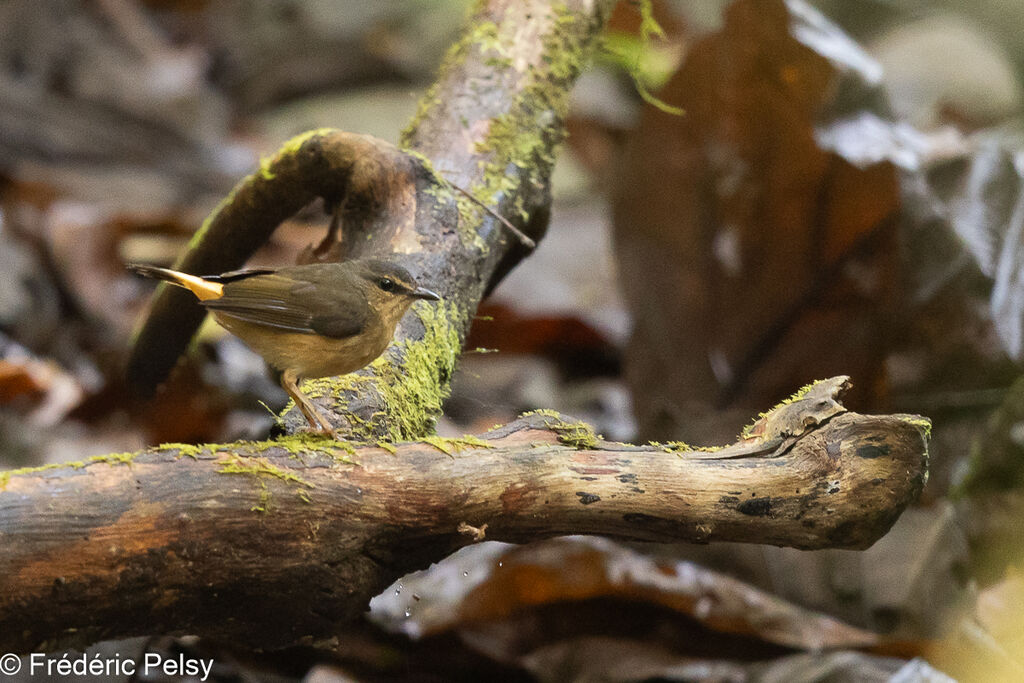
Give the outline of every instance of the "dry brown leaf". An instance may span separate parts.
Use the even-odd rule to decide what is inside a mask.
[[[562,603],[612,599],[664,608],[689,617],[716,634],[757,639],[775,646],[816,651],[824,649],[872,646],[879,641],[874,634],[799,607],[734,579],[685,561],[651,558],[600,537],[567,537],[519,547],[487,542],[466,548],[424,572],[407,576],[371,602],[371,619],[388,629],[420,637],[501,620]],[[614,614],[604,615],[614,624]]]
[[[716,409],[769,404],[787,394],[787,388],[829,375],[851,374],[856,389],[850,399],[854,406],[872,403],[881,392],[887,316],[897,285],[896,220],[900,203],[896,169],[887,159],[859,167],[818,142],[817,121],[823,110],[834,104],[841,79],[867,81],[875,74],[856,70],[856,59],[841,67],[806,44],[812,28],[791,15],[783,1],[739,0],[728,9],[722,30],[699,41],[660,96],[687,110],[682,118],[648,107],[625,163],[616,206],[616,238],[623,284],[637,323],[629,367],[644,436],[702,442],[729,434],[688,434],[680,424],[693,403]]]

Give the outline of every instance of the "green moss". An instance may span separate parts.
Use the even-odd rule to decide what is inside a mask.
[[[753,437],[753,430],[759,422],[784,406],[788,405],[805,398],[808,393],[815,387],[821,383],[831,381],[830,378],[825,380],[816,380],[802,387],[789,397],[781,401],[766,412],[762,412],[749,424],[745,426],[741,432],[740,437],[746,439]]]
[[[310,432],[301,432],[291,435],[283,436],[277,439],[254,442],[250,442],[251,447],[259,453],[269,449],[280,448],[295,458],[313,451],[319,452],[347,464],[354,464],[350,457],[356,454],[355,444],[338,440],[329,435]]]
[[[286,141],[273,156],[263,158],[257,171],[243,178],[214,209],[206,218],[201,226],[193,235],[188,244],[185,254],[192,252],[201,242],[218,216],[234,202],[237,194],[241,189],[250,185],[257,179],[274,180],[275,174],[270,170],[274,164],[283,158],[294,155],[300,149],[303,144],[313,137],[332,134],[339,131],[332,128],[320,128],[304,132]],[[160,286],[168,286],[165,282]]]
[[[577,39],[583,32],[572,29],[581,16],[559,3],[552,8],[551,22],[544,39],[544,61],[518,76],[529,79],[507,111],[490,119],[487,137],[477,145],[476,151],[485,157],[480,168],[480,181],[464,189],[487,206],[498,206],[505,197],[511,197],[511,206],[503,207],[504,214],[529,220],[531,208],[525,201],[529,193],[547,186],[555,158],[555,149],[564,136],[563,120],[567,111],[569,87],[590,55],[580,49]],[[469,50],[475,47],[490,65],[507,71],[512,68],[509,47],[517,38],[513,21],[499,26],[488,20],[473,20],[479,7],[471,15],[469,27],[447,53],[443,61],[438,83],[444,79],[449,70],[465,60]],[[476,203],[463,195],[456,198],[459,215],[458,233],[464,245],[485,251],[488,247],[478,232],[486,214]],[[431,111],[444,103],[438,101],[436,84],[420,100],[418,111],[402,134],[401,145],[409,148],[412,135]]]
[[[270,181],[274,180],[276,174],[271,170],[271,166],[276,162],[277,158],[275,157],[261,157],[258,173],[259,177],[265,180]]]
[[[669,453],[700,452],[706,452],[710,453],[723,450],[725,446],[696,446],[680,441],[669,441],[664,443],[652,441],[647,444]]]
[[[590,425],[583,422],[562,422],[548,424],[549,428],[557,434],[561,443],[579,450],[590,450],[596,448],[602,436],[596,434],[594,430]]]
[[[522,413],[519,417],[521,418],[525,418],[533,416],[541,416],[561,419],[561,414],[554,410],[548,409],[537,409],[535,410]]]
[[[384,356],[372,365],[378,378],[377,389],[386,414],[380,417],[386,418],[386,434],[391,442],[415,440],[433,432],[436,416],[441,413],[442,403],[449,393],[449,384],[461,346],[459,332],[463,315],[455,304],[440,302],[436,304],[418,304],[414,309],[424,326],[423,339],[405,340],[399,344],[400,356],[390,361]]]
[[[899,417],[904,421],[918,428],[925,440],[930,440],[932,429],[932,422],[930,419],[918,416],[910,416],[900,415]]]
[[[104,463],[113,465],[120,464],[131,465],[134,460],[139,454],[135,452],[121,452],[119,453],[107,454],[89,457],[88,463]]]
[[[653,38],[665,38],[665,33],[654,17],[652,0],[639,0],[636,4],[641,14],[640,34],[638,38],[621,34],[608,35],[603,42],[603,50],[612,57],[614,61],[628,73],[642,99],[665,113],[680,116],[685,113],[683,109],[668,104],[651,93],[651,88],[660,87],[672,74],[675,68],[675,61],[670,54],[662,54],[653,47]]]
[[[347,375],[330,378],[320,378],[305,381],[300,388],[309,398],[316,398],[331,397],[335,399],[340,399],[344,397],[345,392],[354,391],[359,391],[367,385],[373,383],[373,377],[352,373]],[[284,412],[294,407],[294,401],[290,401]]]
[[[267,478],[274,478],[289,483],[297,484],[311,489],[316,487],[312,484],[307,482],[295,474],[278,467],[269,462],[266,458],[254,456],[246,457],[235,456],[224,463],[218,472],[224,474],[240,474],[257,477],[258,479]]]
[[[429,436],[421,438],[420,441],[427,443],[443,453],[453,457],[455,453],[459,452],[466,448],[493,448],[494,446],[487,442],[474,436],[466,435],[466,436],[455,438],[450,438],[435,436]]]
[[[459,193],[455,198],[456,205],[458,212],[458,233],[463,244],[474,248],[485,253],[488,248],[486,243],[480,234],[479,229],[487,214],[481,206],[465,195]]]
[[[5,490],[12,476],[29,475],[39,473],[44,471],[69,467],[77,469],[85,466],[85,462],[79,462],[60,463],[56,463],[33,467],[29,467],[7,470],[0,472],[0,491]]]
[[[498,26],[494,22],[488,21],[483,22],[478,22],[474,24],[474,29],[469,35],[470,42],[477,44],[482,53],[490,51],[496,53],[501,57],[506,58],[510,55],[500,39]]]
[[[259,500],[258,504],[251,507],[249,511],[256,512],[266,513],[270,510],[271,500],[271,494],[266,482],[261,480],[259,483],[261,488]],[[303,491],[299,493],[306,493]]]
[[[93,456],[84,460],[66,462],[62,463],[52,463],[43,465],[7,470],[0,472],[0,491],[5,490],[10,480],[14,476],[32,475],[47,471],[67,468],[82,469],[97,463],[103,463],[113,465],[131,465],[133,461],[140,453],[123,452]]]
[[[487,137],[476,146],[476,151],[486,156],[482,170],[482,181],[469,190],[487,205],[497,205],[503,196],[514,194],[512,212],[524,221],[529,219],[530,209],[526,204],[524,188],[544,188],[548,183],[558,147],[565,135],[563,122],[568,109],[568,95],[571,84],[589,57],[576,42],[577,32],[570,28],[580,18],[560,3],[551,7],[554,15],[550,29],[544,38],[544,62],[526,74],[530,80],[507,112],[491,119]],[[518,169],[518,173],[510,173],[510,165]]]
[[[418,102],[416,111],[407,126],[400,132],[399,141],[401,147],[408,152],[409,145],[412,134],[417,130],[422,122],[433,109],[443,104],[437,94],[438,89],[441,78],[439,77],[427,90]],[[450,58],[456,45],[452,45],[442,63],[441,73],[451,64]]]
[[[805,385],[796,391],[793,395],[779,403],[780,406],[789,404],[802,399],[806,397],[811,390],[818,385],[831,380],[817,380]]]
[[[414,158],[421,164],[422,168],[428,172],[434,181],[431,187],[443,187],[448,188],[449,186],[445,178],[435,170],[431,160],[423,154],[415,150],[407,149],[403,152]]]
[[[219,451],[228,450],[229,446],[218,444],[198,444],[176,443],[162,443],[157,448],[158,451],[164,451],[173,450],[178,451],[179,456],[185,456],[198,461],[200,454],[207,453],[211,455]]]
[[[603,437],[595,432],[592,426],[582,421],[568,421],[558,412],[548,409],[539,409],[521,414],[519,418],[527,418],[533,416],[542,416],[546,427],[557,434],[560,443],[581,450],[588,450],[596,448]]]
[[[471,7],[468,28],[455,43],[450,46],[443,57],[438,77],[435,81],[420,99],[415,114],[400,135],[400,145],[408,148],[411,135],[418,129],[421,123],[431,110],[442,104],[437,95],[438,84],[444,79],[444,75],[451,67],[464,61],[469,50],[476,45],[482,54],[492,52],[487,61],[496,67],[506,67],[510,64],[507,51],[499,34],[499,27],[493,21],[474,21],[473,16],[480,10],[480,6]]]
[[[291,156],[297,153],[302,146],[309,140],[315,137],[322,136],[328,136],[340,132],[338,129],[327,127],[322,127],[315,129],[309,130],[292,137],[283,144],[276,154],[274,158],[281,158]]]
[[[378,440],[375,444],[380,448],[387,451],[393,455],[397,455],[397,448],[392,444],[386,441]]]

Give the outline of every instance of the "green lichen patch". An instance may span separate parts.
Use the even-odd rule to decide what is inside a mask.
[[[572,83],[590,56],[590,50],[580,44],[580,37],[587,33],[574,27],[580,17],[561,4],[552,6],[553,19],[544,38],[543,60],[524,74],[528,81],[507,111],[491,119],[486,137],[476,145],[476,150],[484,159],[481,165],[482,181],[468,189],[481,201],[493,206],[510,196],[513,204],[505,209],[507,213],[528,221],[533,207],[527,205],[526,196],[548,186],[558,147],[565,137],[564,120],[568,110],[568,94]]]
[[[255,456],[244,457],[235,455],[223,464],[218,472],[224,474],[241,474],[256,477],[260,486],[260,501],[250,509],[255,512],[266,513],[271,509],[272,496],[267,481],[273,479],[296,485],[298,498],[307,504],[312,502],[305,489],[315,489],[315,485],[305,480],[294,473],[273,464],[265,457]],[[275,440],[255,442],[250,444],[256,451],[264,451],[279,448],[289,453],[291,457],[298,457],[314,452],[326,454],[334,459],[351,464],[348,456],[356,453],[354,445],[346,442],[340,442],[327,435],[308,433],[300,433]]]
[[[121,452],[116,453],[93,456],[87,459],[86,464],[97,463],[104,463],[114,465],[118,464],[131,465],[139,453],[133,452]]]
[[[420,441],[428,444],[445,454],[454,457],[455,453],[459,452],[467,448],[493,448],[493,444],[474,436],[466,435],[462,437],[450,438],[435,436],[422,437]]]
[[[446,204],[459,199],[462,195],[457,195],[453,185],[433,167],[431,160],[423,154],[415,150],[406,148],[403,152],[416,160],[420,165],[430,176],[431,181],[423,190],[425,194],[434,198],[438,204]]]
[[[423,121],[433,109],[443,104],[437,94],[440,78],[437,79],[419,99],[416,111],[410,121],[400,133],[399,139],[400,147],[409,152],[411,137]],[[453,62],[452,57],[455,44],[449,50],[442,62],[441,73]]]
[[[261,157],[258,172],[259,177],[265,180],[270,181],[274,180],[277,174],[272,171],[272,167],[276,161],[276,156],[270,156],[266,157]]]
[[[487,252],[488,246],[478,231],[488,213],[481,206],[468,197],[460,193],[455,197],[456,207],[458,211],[458,233],[463,244],[474,248],[482,252]]]
[[[417,151],[410,149],[404,149],[404,153],[416,159],[424,170],[428,172],[434,182],[430,186],[433,188],[441,187],[450,189],[450,186],[442,175],[436,171],[431,160],[425,155]]]

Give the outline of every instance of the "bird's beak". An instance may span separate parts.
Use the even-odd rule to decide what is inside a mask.
[[[442,298],[437,293],[422,287],[418,287],[409,294],[414,298],[426,300],[438,301]]]

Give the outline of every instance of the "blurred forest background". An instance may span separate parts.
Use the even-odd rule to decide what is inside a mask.
[[[652,5],[664,36],[644,35],[638,3],[620,2],[598,53],[574,90],[568,141],[557,160],[551,228],[537,251],[505,279],[480,310],[437,431],[444,435],[479,433],[526,410],[549,407],[591,422],[607,439],[728,444],[753,417],[811,380],[847,373],[855,385],[847,406],[862,412],[917,412],[934,420],[930,480],[920,503],[869,551],[804,551],[733,545],[655,547],[573,537],[523,547],[478,543],[376,598],[367,622],[324,650],[255,655],[236,645],[165,638],[101,645],[111,651],[145,648],[216,653],[218,680],[883,681],[962,680],[1024,680],[1024,222],[1024,8],[1019,0],[819,0],[659,0]],[[466,0],[359,2],[351,0],[6,0],[0,4],[0,469],[76,460],[166,442],[212,442],[265,437],[286,398],[258,356],[211,324],[154,402],[130,402],[118,370],[153,285],[125,272],[126,261],[171,265],[201,221],[241,177],[292,135],[324,125],[396,141],[467,14]],[[323,206],[311,206],[280,228],[252,263],[286,265],[327,226]],[[744,617],[725,624],[707,619],[709,601],[740,606]],[[690,568],[671,581],[658,568],[666,563]],[[674,115],[641,92],[686,112]]]

